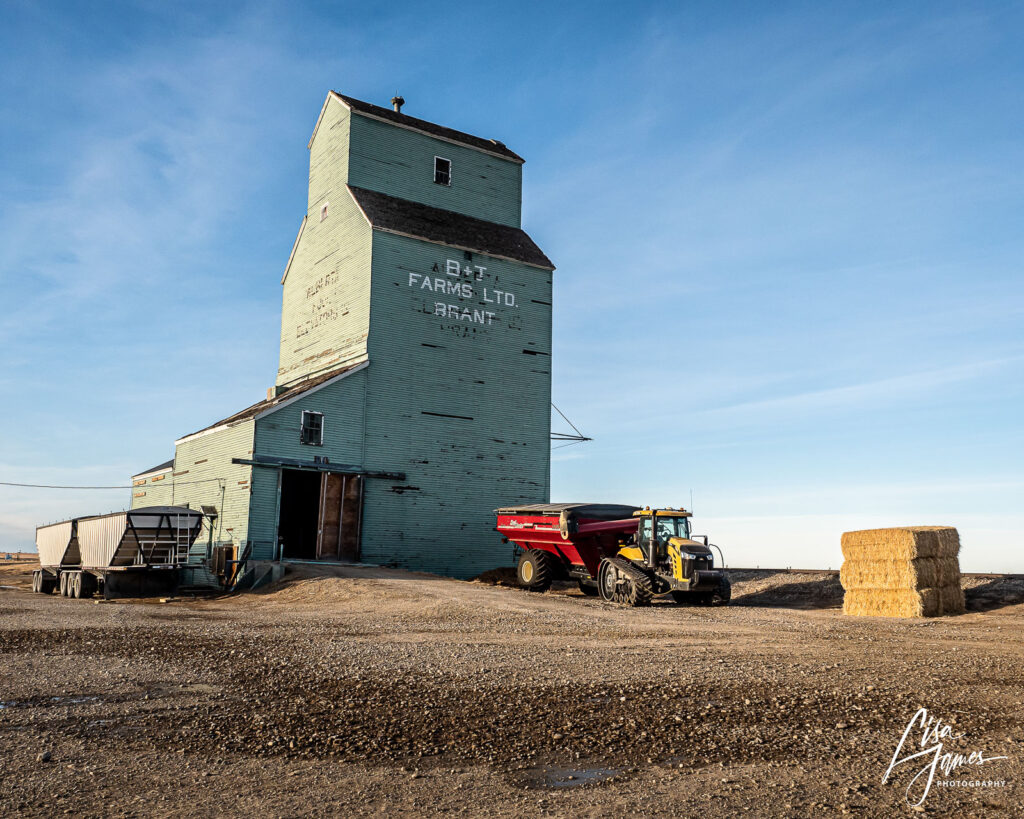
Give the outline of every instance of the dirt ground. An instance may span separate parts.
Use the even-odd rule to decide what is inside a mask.
[[[30,594],[28,563],[0,566],[0,816],[357,816],[361,815],[766,817],[773,816],[1021,816],[1024,745],[1024,582],[1020,578],[966,577],[969,612],[958,617],[911,621],[843,617],[837,573],[745,572],[734,574],[734,603],[726,608],[680,607],[664,602],[637,611],[612,607],[568,587],[540,595],[508,587],[369,568],[295,569],[276,587],[257,593],[200,600],[96,602]],[[924,748],[943,741],[943,752],[1009,757],[941,774],[917,811],[906,803],[905,788],[932,756],[900,764],[888,785],[881,782],[905,729],[920,706],[962,736],[931,736]],[[901,756],[922,750],[921,730],[913,730]],[[1005,782],[999,785],[948,786],[939,781]]]

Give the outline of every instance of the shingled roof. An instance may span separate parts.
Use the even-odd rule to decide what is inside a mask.
[[[434,136],[491,153],[522,164],[525,160],[499,141],[475,136],[404,114],[332,91],[339,98],[354,111],[427,133]]]
[[[232,415],[222,419],[206,427],[184,436],[178,442],[221,427],[231,426],[253,418],[265,412],[294,399],[342,375],[367,366],[363,363],[335,369],[308,379],[299,382],[291,386],[285,391],[272,398],[258,402]]]
[[[460,249],[478,252],[552,270],[555,265],[522,229],[495,223],[354,186],[348,186],[355,201],[374,228],[446,245]]]
[[[142,475],[147,475],[153,473],[157,473],[171,469],[173,466],[174,461],[173,458],[169,460],[148,469],[142,471],[132,476],[134,479]]]

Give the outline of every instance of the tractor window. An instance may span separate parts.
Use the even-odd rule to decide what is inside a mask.
[[[659,517],[657,521],[658,527],[657,531],[658,541],[664,545],[670,537],[678,537],[689,538],[690,533],[689,526],[689,519],[684,517]],[[641,542],[649,542],[651,534],[651,518],[647,517],[642,520],[640,532]]]

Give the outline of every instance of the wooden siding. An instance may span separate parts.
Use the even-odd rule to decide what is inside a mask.
[[[319,125],[309,147],[310,156],[308,198],[308,213],[311,219],[315,216],[318,220],[320,205],[343,190],[348,179],[350,115],[349,110],[330,95]]]
[[[361,370],[307,395],[303,395],[297,400],[256,421],[254,451],[256,455],[268,458],[286,458],[312,462],[314,456],[328,457],[331,463],[359,466],[363,463],[365,389],[367,370]],[[253,543],[253,556],[260,560],[272,558],[277,509],[277,469],[256,466],[252,470],[253,489],[249,536]],[[300,444],[301,413],[306,410],[324,413],[324,434],[322,447]]]
[[[176,448],[173,474],[168,472],[160,503],[155,502],[146,486],[147,496],[139,498],[133,497],[132,508],[164,504],[186,506],[199,510],[202,505],[214,506],[219,511],[212,538],[214,543],[244,544],[247,538],[252,467],[230,463],[233,458],[252,458],[254,422],[250,420],[179,443]],[[192,552],[203,553],[211,538],[206,519]]]
[[[365,359],[369,312],[371,229],[343,184],[329,192],[330,203],[327,218],[321,221],[317,202],[310,212],[283,285],[280,357],[277,384],[284,385],[304,377],[350,363]],[[322,125],[315,142],[326,137]]]
[[[472,260],[439,245],[389,234],[375,233],[366,415],[366,467],[406,472],[405,482],[370,480],[366,484],[362,560],[465,577],[509,562],[511,552],[494,530],[494,508],[507,504],[549,501],[550,469],[551,321],[551,272],[476,254]],[[485,324],[436,315],[435,303],[443,300],[422,287],[420,276],[471,284],[473,297],[445,295],[443,303],[495,315]],[[446,276],[448,261],[484,267],[483,278]],[[498,306],[484,300],[484,287],[492,300],[498,291],[514,293],[516,306]]]
[[[152,506],[172,505],[173,492],[172,487],[173,480],[171,472],[166,472],[154,477],[133,481],[131,504],[129,508],[133,509]]]
[[[348,178],[349,184],[514,227],[520,227],[522,166],[518,163],[363,116],[357,113],[351,115]],[[434,156],[440,156],[452,161],[452,184],[447,186],[434,183]]]

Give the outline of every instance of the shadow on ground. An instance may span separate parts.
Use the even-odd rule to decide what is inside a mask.
[[[968,611],[984,612],[1024,603],[1024,577],[1018,576],[1010,576],[1001,578],[995,578],[979,585],[966,588],[965,593],[966,607]]]
[[[729,573],[733,583],[732,604],[739,606],[824,609],[842,608],[843,590],[836,572],[823,572],[819,575],[797,580],[799,576],[786,571],[763,570]]]

